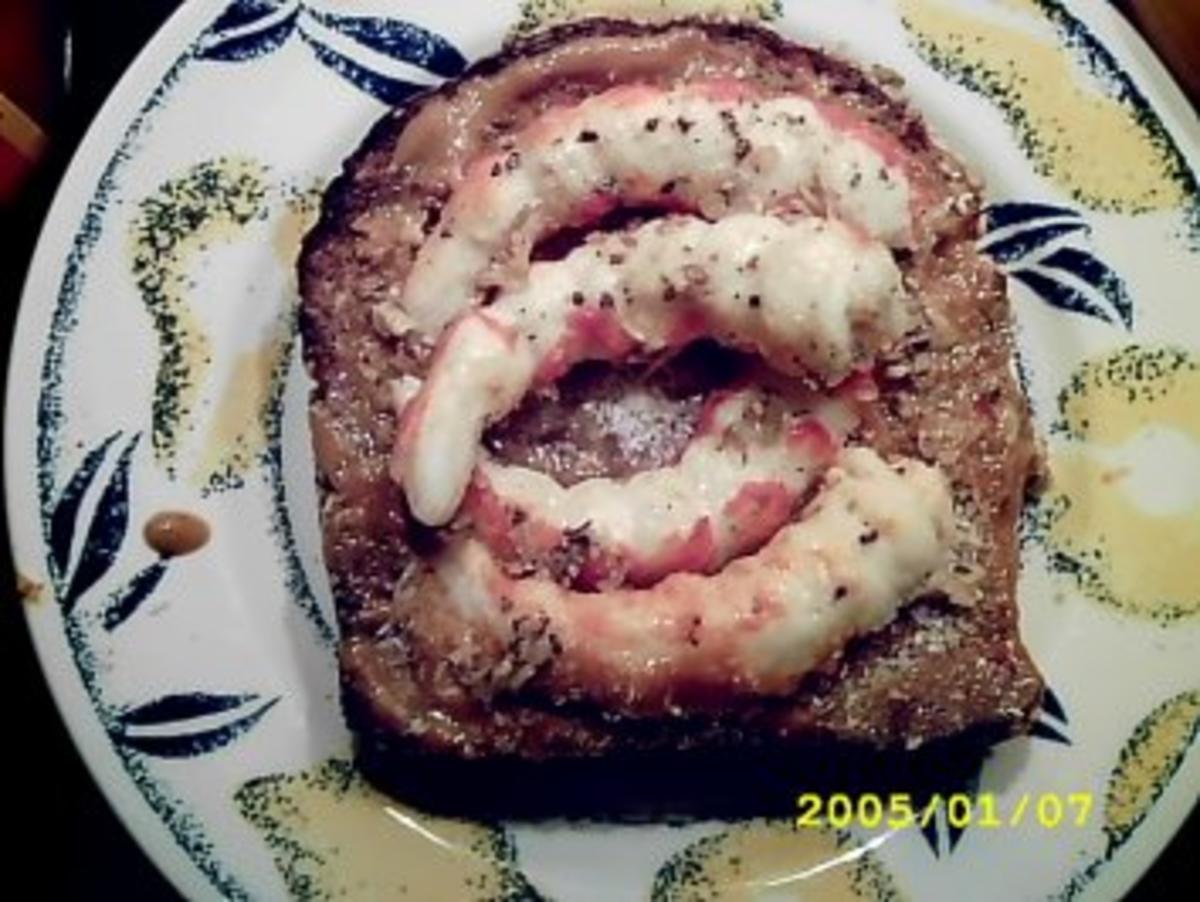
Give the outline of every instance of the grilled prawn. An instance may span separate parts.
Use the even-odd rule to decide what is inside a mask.
[[[659,220],[630,233],[607,235],[582,246],[560,261],[535,265],[525,286],[501,296],[490,306],[467,312],[447,329],[436,351],[429,378],[402,412],[392,475],[402,484],[414,515],[428,525],[444,525],[457,513],[478,460],[483,428],[511,411],[531,388],[552,382],[582,360],[618,360],[640,351],[677,347],[704,336],[761,355],[772,368],[787,374],[813,376],[826,383],[838,381],[903,334],[913,321],[898,269],[886,247],[833,220],[807,218],[791,221],[749,214],[728,217],[715,224],[689,218]]]
[[[401,306],[420,329],[435,334],[475,299],[491,267],[505,274],[518,269],[539,237],[565,226],[589,223],[613,208],[640,203],[696,212],[712,220],[732,213],[798,210],[834,218],[895,248],[913,244],[921,193],[907,176],[908,154],[896,138],[838,106],[793,95],[766,97],[747,83],[727,80],[695,83],[670,89],[633,85],[611,89],[572,107],[549,111],[512,139],[509,149],[470,164],[434,231],[422,247],[404,288]]]
[[[856,448],[844,451],[800,521],[784,526],[758,553],[734,560],[718,573],[707,576],[676,572],[649,589],[621,588],[595,592],[576,592],[548,579],[509,577],[482,543],[466,538],[434,564],[446,598],[414,614],[423,634],[454,649],[465,644],[478,652],[477,667],[487,662],[493,691],[519,690],[531,680],[558,701],[588,700],[613,711],[644,715],[667,712],[675,705],[692,709],[724,705],[737,695],[778,696],[794,691],[801,678],[826,661],[852,637],[881,628],[948,560],[954,521],[949,489],[940,472],[910,459],[891,466],[870,449]],[[515,652],[522,660],[500,663]]]
[[[558,577],[578,587],[592,589],[625,584],[645,587],[674,572],[714,573],[735,557],[756,550],[795,515],[797,507],[837,456],[842,439],[857,423],[854,394],[859,388],[842,390],[839,397],[793,407],[754,389],[744,389],[717,394],[707,405],[696,433],[677,464],[636,474],[628,479],[595,478],[567,487],[534,470],[482,459],[463,505],[479,537],[499,559],[527,567],[548,561]]]

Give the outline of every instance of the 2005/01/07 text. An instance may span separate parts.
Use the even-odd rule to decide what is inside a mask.
[[[884,826],[895,829],[930,825],[940,809],[944,809],[947,822],[955,828],[977,827],[986,828],[1018,827],[1029,822],[1049,830],[1065,826],[1084,827],[1091,813],[1094,801],[1092,792],[1024,794],[1002,803],[994,793],[936,795],[916,803],[909,793],[893,793],[885,796],[871,793],[856,796],[840,793],[824,796],[817,793],[803,793],[797,799],[796,828],[845,828],[855,824],[870,829]]]

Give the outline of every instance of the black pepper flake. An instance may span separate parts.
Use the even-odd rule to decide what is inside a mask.
[[[610,264],[616,266],[622,265],[625,261],[625,257],[623,254],[615,253],[610,255],[609,260]]]
[[[835,588],[834,595],[834,599],[835,601],[844,599],[848,594],[848,589],[845,585],[840,585]]]
[[[491,177],[495,178],[499,178],[503,171],[502,165],[498,162],[495,162],[491,170]]]
[[[646,120],[645,127],[646,131],[651,132],[656,132],[660,124],[660,119],[656,117]]]
[[[670,180],[663,184],[660,189],[660,193],[664,195],[669,195],[674,193],[677,187],[677,180]]]
[[[585,302],[585,295],[581,292],[577,291],[573,293],[571,300],[572,304],[576,306],[582,306]]]
[[[859,543],[864,546],[872,544],[878,540],[880,535],[878,529],[871,529],[859,536]]]
[[[677,299],[678,293],[676,286],[672,283],[667,283],[663,292],[663,302],[670,303]]]
[[[689,120],[682,116],[681,116],[676,119],[676,124],[681,133],[685,135],[689,133],[695,125],[695,122]]]
[[[521,156],[519,152],[513,151],[506,159],[504,164],[507,171],[511,172],[518,168],[521,164]]]
[[[607,292],[605,292],[600,295],[599,302],[599,306],[604,309],[610,309],[615,305],[615,301],[612,295]]]
[[[762,300],[759,295],[755,294],[750,296],[748,300],[748,304],[750,308],[756,309],[761,307]]]
[[[851,188],[858,188],[862,181],[862,176],[861,171],[856,170],[849,180],[849,184]]]
[[[592,130],[582,130],[578,136],[578,142],[586,144],[590,143],[594,143],[598,141],[599,137],[598,133]]]

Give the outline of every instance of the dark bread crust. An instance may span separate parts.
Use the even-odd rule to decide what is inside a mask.
[[[911,747],[970,731],[993,738],[1026,730],[1044,687],[1019,639],[1014,595],[1018,556],[1016,525],[1024,494],[1037,466],[1025,401],[1013,377],[1010,315],[1002,276],[975,252],[979,191],[957,162],[934,143],[919,116],[877,78],[820,51],[798,46],[754,25],[692,21],[659,26],[600,19],[554,28],[473,66],[463,77],[421,97],[377,123],[326,193],[320,221],[305,240],[300,266],[303,347],[313,377],[312,416],[326,552],[342,634],[341,659],[344,709],[363,753],[376,763],[403,755],[522,759],[569,758],[727,748],[778,748],[839,740],[878,748]],[[933,240],[904,262],[906,276],[935,319],[929,340],[894,372],[863,439],[884,453],[910,454],[935,462],[951,475],[962,508],[978,532],[978,591],[968,597],[920,599],[887,628],[854,644],[823,673],[814,674],[794,698],[750,703],[717,717],[621,718],[585,706],[555,707],[533,698],[480,700],[437,650],[427,648],[392,599],[398,582],[428,593],[413,551],[427,538],[409,526],[401,493],[386,474],[393,430],[387,380],[425,368],[426,349],[381,336],[371,325],[370,308],[404,279],[412,249],[453,186],[449,172],[425,171],[412,151],[430,120],[448,120],[464,96],[511,78],[512,72],[585,41],[662,40],[685,31],[724,59],[742,56],[755,74],[845,103],[895,134],[921,163],[942,204],[931,220]],[[558,79],[552,90],[521,70],[532,86],[528,114],[558,99],[600,91],[621,77]],[[468,128],[465,154],[519,125],[514,119],[493,129]]]

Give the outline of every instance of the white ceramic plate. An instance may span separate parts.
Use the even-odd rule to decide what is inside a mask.
[[[455,2],[298,3],[294,0],[202,0],[185,5],[137,60],[99,116],[61,187],[28,279],[13,356],[6,427],[8,513],[33,636],[60,708],[97,781],[153,859],[189,897],[360,897],[621,899],[707,897],[1111,898],[1129,888],[1183,821],[1200,788],[1200,756],[1192,750],[1200,715],[1200,409],[1200,197],[1194,172],[1200,140],[1195,116],[1145,48],[1101,0],[908,0]],[[319,556],[302,372],[293,338],[293,258],[320,189],[389,101],[494,49],[511,29],[592,10],[666,7],[682,12],[732,8],[768,20],[785,34],[898,70],[939,134],[986,178],[993,207],[985,245],[1010,273],[1030,394],[1049,443],[1055,486],[1029,519],[1021,597],[1024,634],[1053,691],[1035,736],[1002,745],[973,777],[973,792],[993,793],[1005,826],[954,830],[940,811],[926,829],[793,830],[783,823],[660,825],[477,825],[425,818],[366,789],[346,763],[349,744],[339,716],[329,595]],[[160,560],[143,539],[144,523],[161,511],[188,511],[208,523],[212,538],[192,554]],[[1038,825],[1038,801],[1090,793],[1095,803],[1084,824]],[[1032,800],[1021,825],[1009,825],[1024,796]]]

